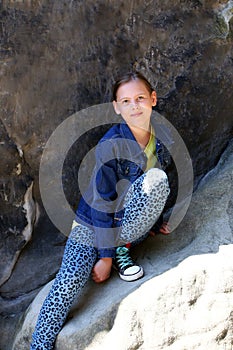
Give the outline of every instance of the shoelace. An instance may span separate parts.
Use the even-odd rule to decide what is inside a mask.
[[[116,259],[118,264],[120,268],[123,268],[127,266],[132,266],[134,265],[133,261],[130,256],[129,253],[129,249],[125,247],[120,247],[122,248],[118,248],[117,253]]]

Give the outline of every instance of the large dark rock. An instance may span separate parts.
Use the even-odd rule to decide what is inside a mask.
[[[232,1],[162,1],[69,1],[2,1],[0,5],[1,37],[1,81],[0,146],[1,150],[0,167],[0,199],[1,259],[0,263],[2,320],[1,325],[1,350],[9,349],[9,331],[13,332],[19,316],[34,297],[40,287],[49,281],[57,271],[63,251],[66,236],[59,233],[46,216],[41,202],[38,179],[40,159],[47,140],[58,125],[74,113],[89,106],[109,101],[111,97],[111,86],[117,74],[135,68],[145,74],[156,88],[158,95],[157,110],[175,126],[186,143],[193,161],[195,184],[214,166],[233,135],[233,101],[232,84],[233,78],[232,31]],[[81,158],[104,132],[100,129],[83,138],[71,162],[66,162],[68,178],[63,179],[73,208],[77,202],[76,165],[80,163]]]

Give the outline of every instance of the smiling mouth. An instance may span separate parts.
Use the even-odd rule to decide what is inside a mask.
[[[144,113],[140,112],[136,112],[138,113],[134,113],[129,116],[133,117],[137,117],[142,115]]]

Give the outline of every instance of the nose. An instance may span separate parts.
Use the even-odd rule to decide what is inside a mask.
[[[133,100],[131,103],[132,107],[134,108],[138,108],[139,106],[139,102],[137,100]]]

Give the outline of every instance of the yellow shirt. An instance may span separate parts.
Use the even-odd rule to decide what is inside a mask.
[[[144,152],[146,155],[148,160],[147,161],[147,166],[145,170],[146,171],[154,167],[157,161],[156,154],[155,136],[155,134],[154,130],[151,125],[151,128],[150,137],[149,141],[144,150]]]

